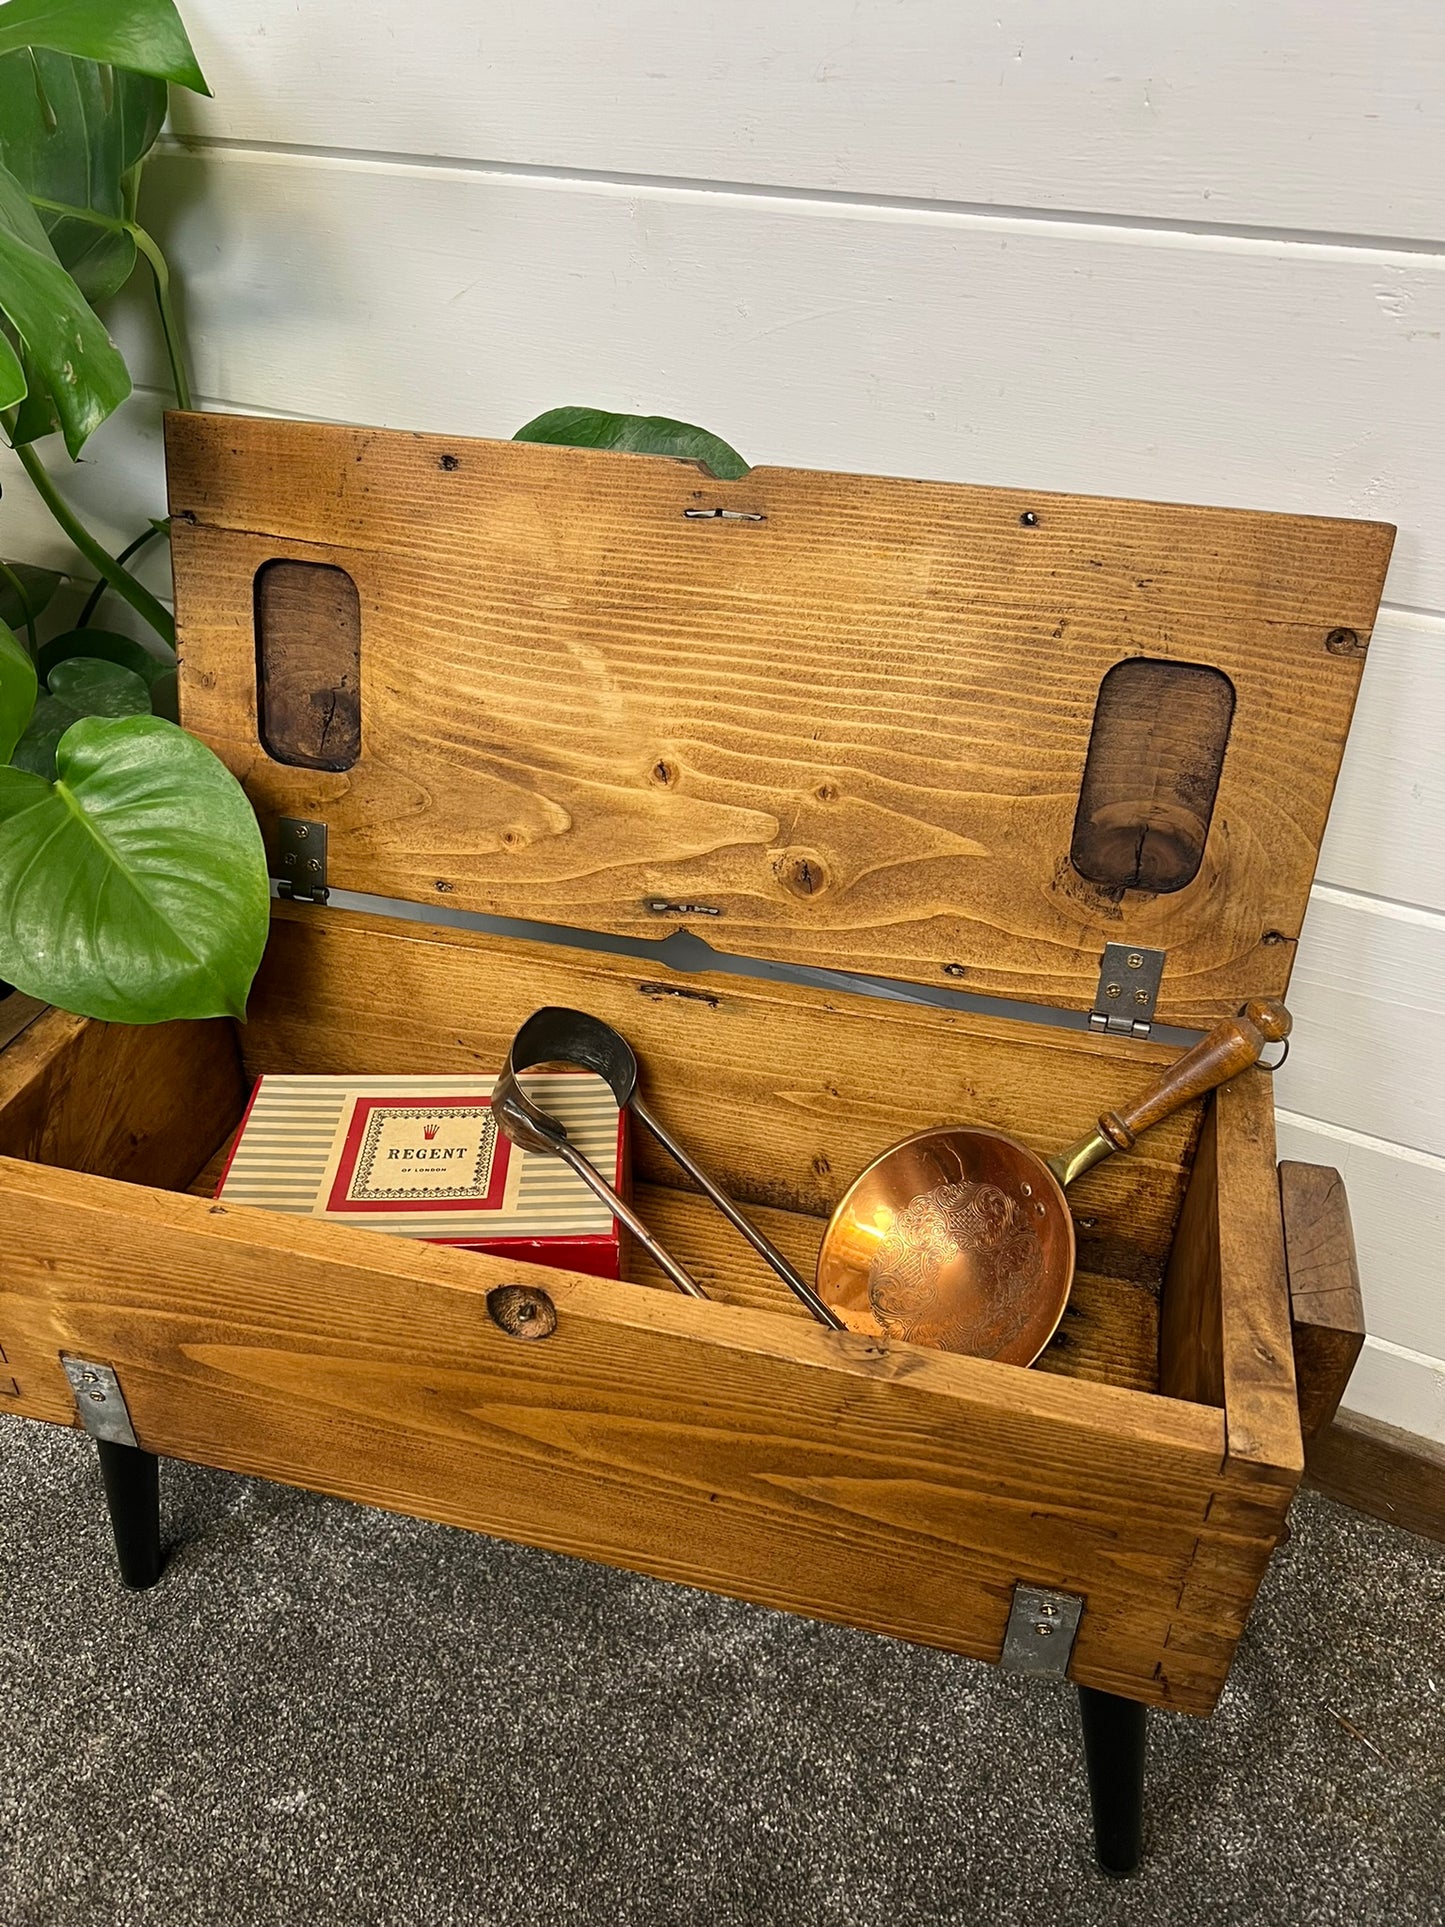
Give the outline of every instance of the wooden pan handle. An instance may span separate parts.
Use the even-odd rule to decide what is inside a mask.
[[[1241,1015],[1221,1021],[1208,1035],[1170,1066],[1141,1097],[1122,1110],[1107,1113],[1099,1119],[1099,1131],[1119,1150],[1131,1150],[1139,1135],[1192,1100],[1229,1081],[1257,1063],[1265,1044],[1287,1038],[1293,1021],[1282,1003],[1255,999],[1246,1005]]]

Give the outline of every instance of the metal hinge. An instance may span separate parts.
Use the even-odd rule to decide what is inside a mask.
[[[278,881],[278,895],[291,900],[325,903],[329,896],[327,863],[328,833],[326,824],[320,821],[282,817],[278,823],[278,849],[281,871]]]
[[[1068,1593],[1048,1590],[1019,1582],[1015,1587],[1000,1663],[1005,1670],[1035,1677],[1065,1679],[1084,1605],[1082,1597]]]
[[[1165,951],[1110,942],[1104,949],[1096,997],[1090,1019],[1091,1029],[1146,1038],[1150,1033],[1166,958]]]
[[[81,1424],[93,1439],[136,1447],[138,1442],[115,1371],[111,1366],[61,1354],[61,1363],[72,1391]]]

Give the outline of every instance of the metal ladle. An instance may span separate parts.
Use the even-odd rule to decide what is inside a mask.
[[[593,1015],[562,1007],[546,1007],[533,1014],[518,1030],[492,1096],[492,1110],[501,1131],[521,1150],[559,1157],[633,1234],[680,1291],[699,1299],[708,1295],[660,1243],[571,1140],[562,1124],[534,1102],[521,1087],[519,1074],[544,1064],[563,1064],[595,1073],[608,1084],[621,1110],[630,1111],[818,1320],[832,1329],[844,1329],[844,1322],[762,1233],[747,1221],[735,1205],[664,1129],[637,1093],[638,1067],[634,1051],[618,1031]]]
[[[1140,1134],[1190,1101],[1255,1065],[1266,1042],[1288,1037],[1290,1014],[1278,1003],[1250,1002],[1241,1016],[1226,1020],[1166,1069],[1134,1104],[1101,1117],[1095,1130],[1047,1160],[1000,1131],[979,1127],[938,1127],[912,1136],[875,1159],[856,1180],[833,1213],[821,1246],[817,1271],[818,1294],[846,1326],[937,1348],[1029,1366],[1058,1328],[1073,1284],[1075,1229],[1064,1195],[1066,1185],[1115,1151],[1132,1149]]]

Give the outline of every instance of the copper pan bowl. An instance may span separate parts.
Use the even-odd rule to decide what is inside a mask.
[[[1076,1237],[1064,1190],[1075,1178],[1115,1151],[1131,1149],[1144,1130],[1256,1064],[1266,1043],[1287,1038],[1292,1022],[1283,1005],[1260,1001],[1223,1022],[1163,1072],[1132,1105],[1100,1117],[1096,1130],[1047,1160],[1005,1133],[984,1127],[940,1126],[916,1134],[881,1154],[856,1179],[832,1215],[820,1248],[816,1279],[818,1297],[848,1328],[1027,1367],[1040,1355],[1060,1324],[1073,1282]]]

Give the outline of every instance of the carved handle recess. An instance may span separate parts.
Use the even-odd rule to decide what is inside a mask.
[[[1221,1021],[1207,1036],[1169,1067],[1141,1097],[1119,1111],[1108,1112],[1099,1119],[1099,1131],[1119,1150],[1131,1150],[1139,1135],[1193,1099],[1225,1083],[1255,1065],[1266,1043],[1284,1040],[1290,1032],[1292,1020],[1282,1003],[1256,999],[1246,1005],[1241,1015]]]

